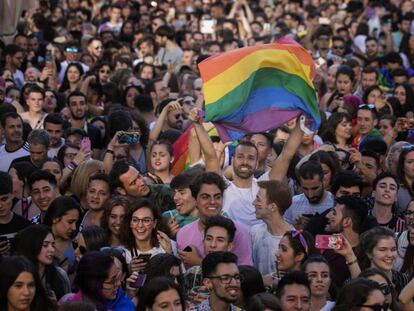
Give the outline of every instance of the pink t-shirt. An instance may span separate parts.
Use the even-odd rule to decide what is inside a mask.
[[[234,221],[236,231],[233,243],[233,248],[232,252],[238,256],[238,265],[253,265],[252,260],[252,256],[251,241],[249,233],[245,227],[241,223]],[[200,231],[198,224],[200,220],[195,221],[186,225],[179,230],[177,234],[177,248],[181,250],[190,245],[194,245],[202,258],[206,257],[205,256],[203,245],[202,243],[204,235],[204,232]]]

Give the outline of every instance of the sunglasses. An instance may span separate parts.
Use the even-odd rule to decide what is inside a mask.
[[[343,46],[333,46],[333,49],[341,49],[341,50],[346,48]]]
[[[176,120],[180,119],[184,119],[184,115],[182,114],[179,114],[175,115],[175,117]]]
[[[102,252],[109,255],[113,256],[113,254],[117,254],[123,256],[124,258],[126,253],[124,248],[120,247],[102,247],[101,249],[100,247],[100,252]]]
[[[78,247],[82,256],[83,255],[84,255],[87,251],[85,247],[84,246],[80,246],[78,242],[79,241],[73,240],[72,242],[72,246],[75,251]]]
[[[362,104],[358,106],[358,109],[368,109],[370,110],[375,109],[375,105],[371,104]]]

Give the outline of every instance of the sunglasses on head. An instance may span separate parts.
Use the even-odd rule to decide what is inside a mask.
[[[101,249],[100,247],[100,252],[102,252],[106,254],[108,254],[112,256],[113,254],[117,254],[122,256],[125,257],[125,249],[121,247],[102,247]]]
[[[401,150],[414,150],[414,145],[404,145],[406,146],[401,146]]]
[[[358,109],[368,109],[370,110],[375,109],[375,105],[371,104],[362,104],[358,106]]]

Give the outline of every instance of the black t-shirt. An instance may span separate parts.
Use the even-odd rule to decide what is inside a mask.
[[[20,216],[14,213],[13,212],[13,217],[11,221],[9,223],[5,224],[0,224],[0,237],[7,237],[12,243],[12,239],[13,241],[15,235],[21,230],[31,225],[31,222]]]

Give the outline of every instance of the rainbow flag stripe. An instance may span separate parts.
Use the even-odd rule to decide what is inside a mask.
[[[277,127],[303,113],[313,120],[312,129],[317,129],[320,124],[317,96],[312,81],[315,71],[311,55],[303,48],[295,42],[284,40],[284,43],[275,43],[238,49],[209,58],[199,64],[204,90],[206,116],[204,121],[213,121],[223,141],[237,140],[246,133],[266,131]]]

